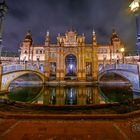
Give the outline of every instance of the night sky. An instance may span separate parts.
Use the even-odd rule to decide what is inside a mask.
[[[86,43],[91,43],[92,31],[95,30],[97,35],[97,40],[99,44],[106,44],[110,43],[110,39],[112,31],[112,29],[116,29],[120,38],[122,39],[125,45],[126,49],[131,51],[135,50],[135,42],[136,32],[135,19],[133,15],[129,9],[130,0],[6,0],[7,4],[9,8],[8,13],[5,18],[4,25],[4,29],[3,40],[4,50],[16,51],[19,49],[21,41],[23,40],[27,31],[31,30],[33,36],[34,44],[39,44],[43,45],[45,37],[46,31],[49,30],[51,37],[51,42],[56,44],[56,37],[58,33],[64,34],[68,30],[72,28],[80,34],[85,33],[86,39]]]

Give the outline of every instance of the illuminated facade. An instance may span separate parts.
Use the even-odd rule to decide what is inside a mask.
[[[47,32],[44,45],[34,45],[33,42],[32,36],[30,32],[27,33],[24,40],[21,45],[21,53],[20,58],[21,62],[26,63],[30,63],[34,65],[35,67],[39,67],[44,73],[47,78],[50,79],[53,77],[53,79],[60,80],[76,79],[79,80],[97,80],[98,76],[99,67],[102,65],[103,66],[112,63],[118,63],[122,62],[122,59],[123,55],[120,49],[124,47],[123,46],[116,32],[114,30],[112,33],[111,39],[111,43],[106,45],[101,45],[97,43],[96,34],[93,30],[92,37],[92,44],[86,44],[85,41],[85,37],[83,33],[81,36],[77,36],[77,32],[71,30],[66,32],[64,36],[59,35],[58,33],[57,39],[57,43],[55,44],[51,44],[51,41],[49,32]]]

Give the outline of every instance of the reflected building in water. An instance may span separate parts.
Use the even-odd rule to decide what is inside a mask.
[[[35,101],[34,102],[34,103],[48,105],[50,104],[55,105],[75,105],[73,104],[79,105],[96,104],[98,104],[105,103],[104,99],[100,96],[98,89],[98,87],[85,87],[87,86],[79,87],[66,87],[60,86],[58,87],[46,87],[43,94]]]
[[[103,86],[100,87],[96,86],[91,86],[84,85],[80,86],[57,86],[29,87],[11,87],[10,92],[6,97],[13,101],[28,102],[34,104],[53,105],[57,106],[66,105],[93,105],[110,103],[119,102],[121,103],[129,101],[129,102],[136,98],[137,98],[130,87],[128,86],[120,87],[122,86],[115,86],[111,87]],[[122,89],[123,87],[123,91]]]

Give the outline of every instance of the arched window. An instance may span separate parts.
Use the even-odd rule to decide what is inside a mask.
[[[40,64],[39,68],[41,72],[44,72],[44,65],[42,64]]]
[[[36,54],[38,54],[38,50],[36,50]]]
[[[44,53],[42,52],[44,51],[40,50],[40,54]]]

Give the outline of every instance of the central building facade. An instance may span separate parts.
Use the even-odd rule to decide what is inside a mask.
[[[103,45],[99,45],[97,44],[96,35],[94,31],[93,30],[92,37],[92,44],[86,44],[85,42],[85,38],[84,34],[78,36],[76,31],[71,30],[66,32],[64,36],[62,36],[58,33],[57,39],[57,43],[55,44],[51,44],[51,41],[49,32],[47,32],[44,45],[34,45],[33,42],[32,36],[30,32],[27,33],[24,40],[21,45],[21,51],[20,60],[24,63],[30,63],[35,66],[33,67],[37,67],[44,73],[46,77],[47,78],[51,80],[55,79],[56,80],[67,80],[71,79],[84,80],[90,80],[97,81],[98,77],[99,67],[111,62],[112,61],[116,61],[115,58],[120,58],[121,60],[122,54],[120,53],[120,49],[122,46],[119,38],[115,31],[113,31],[111,39],[111,44]]]

